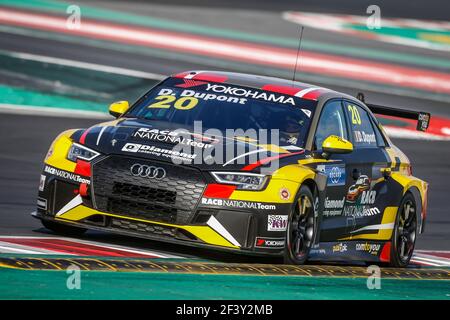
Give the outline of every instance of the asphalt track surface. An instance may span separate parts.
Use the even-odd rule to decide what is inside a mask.
[[[43,159],[50,143],[58,133],[69,128],[84,128],[98,122],[98,120],[0,114],[0,235],[41,235],[49,234],[38,221],[31,218],[29,214],[34,210],[38,183]],[[270,19],[281,11],[286,9],[329,12],[363,14],[367,6],[350,4],[350,1],[339,2],[327,1],[319,5],[314,1],[304,1],[299,4],[295,1],[267,2],[252,1],[238,2],[245,9],[258,8],[253,13],[243,12],[247,19],[243,19],[239,14],[233,15],[236,10],[237,1],[227,1],[220,4],[212,4],[208,1],[194,1],[190,7],[186,6],[184,1],[157,1],[152,6],[142,1],[134,1],[133,6],[115,1],[109,2],[89,1],[89,4],[136,12],[150,12],[156,16],[184,20],[201,20],[201,24],[225,27],[238,26],[241,30],[254,32],[262,27],[251,22],[266,16],[272,23],[267,29],[267,33],[276,36],[295,35],[299,27],[284,21]],[[425,234],[418,237],[417,248],[432,250],[450,250],[450,234],[449,195],[448,186],[450,175],[450,142],[438,141],[397,140],[395,142],[409,157],[413,165],[414,175],[430,182],[428,218]],[[98,48],[87,45],[62,43],[52,40],[44,40],[16,34],[0,33],[0,49],[38,54],[151,72],[167,74],[187,69],[202,69],[212,67],[197,63],[160,58],[152,58],[134,53],[124,56],[123,52]],[[220,260],[235,259],[223,254],[213,254],[202,250],[114,236],[96,232],[87,232],[86,238],[93,240],[124,244],[190,256],[199,256]],[[448,19],[448,11],[441,7],[449,4],[439,3],[433,6],[428,2],[417,1],[409,2],[407,6],[397,5],[384,7],[387,15],[429,19]],[[375,92],[368,92],[373,102],[386,103],[418,109],[426,106],[428,111],[445,116],[450,115],[449,104]],[[343,36],[330,35],[323,31],[311,30],[309,36],[325,41],[355,44],[353,39],[347,39]],[[368,41],[360,41],[365,48],[386,47],[392,48],[393,44],[374,44]],[[343,86],[334,86],[335,89],[354,94],[356,90]],[[448,53],[432,52],[431,57],[448,57]],[[422,52],[420,48],[408,48],[409,52]],[[399,46],[398,51],[407,50]],[[195,15],[200,10],[201,14]]]
[[[331,13],[362,15],[365,14],[365,9],[370,5],[376,4],[382,6],[385,17],[393,17],[440,20],[449,20],[448,11],[449,3],[441,0],[428,0],[430,1],[416,0],[377,1],[369,0],[342,0],[338,1],[332,0],[289,0],[273,1],[249,0],[245,1],[237,0],[213,1],[209,0],[172,0],[168,1],[164,0],[151,0],[153,4],[184,6],[188,3],[190,7],[196,8],[201,7],[208,7],[216,10],[231,9],[235,10],[242,9],[252,9],[260,11],[267,11],[272,12],[277,11],[292,10],[318,12],[320,13],[325,11]],[[147,4],[151,1],[143,0],[133,0],[132,2],[136,4]],[[116,2],[122,2],[114,0],[110,2],[110,7]]]
[[[67,128],[84,128],[100,121],[98,120],[32,116],[1,114],[0,119],[0,144],[2,152],[0,154],[0,218],[2,222],[0,226],[0,235],[41,235],[46,232],[37,220],[31,218],[29,213],[35,209],[35,202],[42,161],[45,156],[48,147],[56,135]],[[448,182],[450,167],[448,160],[450,156],[449,142],[435,142],[399,139],[395,140],[395,144],[407,153],[413,164],[413,172],[417,177],[430,181],[428,219],[425,233],[418,238],[417,248],[422,249],[444,250],[449,249],[450,239],[449,233],[450,219],[448,212]],[[122,242],[133,245],[141,241],[136,241],[130,238],[113,236],[90,231],[87,236],[89,239]],[[164,250],[181,253],[186,252],[184,248],[162,245],[147,241],[142,241],[144,246],[156,246]]]

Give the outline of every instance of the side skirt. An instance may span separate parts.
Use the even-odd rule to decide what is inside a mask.
[[[389,262],[390,256],[390,242],[382,241],[353,240],[354,241],[322,242],[312,248],[310,252],[309,261],[327,261],[332,262],[336,261],[355,262],[357,261],[362,262]]]

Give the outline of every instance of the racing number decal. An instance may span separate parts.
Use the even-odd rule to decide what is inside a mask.
[[[161,108],[163,109],[170,108],[172,102],[176,100],[176,98],[175,96],[167,95],[161,95],[163,96],[159,96],[155,97],[155,100],[162,100],[160,101],[152,104],[147,108]]]
[[[362,122],[361,119],[359,112],[356,106],[350,105],[348,105],[348,109],[351,114],[352,124],[357,125],[361,125]]]
[[[195,107],[198,103],[198,99],[194,97],[182,97],[177,100],[174,105],[175,108],[181,110],[189,110]],[[186,101],[187,103],[187,104],[185,103]]]
[[[174,96],[168,95],[161,95],[163,96],[159,96],[155,97],[155,100],[161,100],[157,102],[152,104],[147,108],[155,108],[166,109],[171,107],[173,102],[174,102],[173,107],[174,105],[175,109],[182,110],[189,110],[195,107],[198,103],[198,99],[194,97],[183,97],[178,99]]]

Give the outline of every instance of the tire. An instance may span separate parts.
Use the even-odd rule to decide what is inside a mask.
[[[284,264],[295,264],[299,265],[303,264],[307,261],[311,247],[313,243],[315,234],[315,198],[310,189],[306,186],[301,186],[295,200],[289,216],[285,242],[284,259]]]
[[[400,267],[402,268],[407,267],[413,254],[417,233],[417,208],[415,200],[411,193],[406,193],[401,202],[398,211],[391,241],[391,249],[389,266],[394,267]]]
[[[65,235],[75,236],[79,236],[85,233],[88,230],[83,228],[72,226],[62,224],[47,220],[41,220],[42,223],[44,227],[58,234]]]

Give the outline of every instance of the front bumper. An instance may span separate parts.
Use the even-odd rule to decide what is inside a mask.
[[[268,228],[269,220],[280,217],[286,221],[291,207],[291,203],[260,202],[266,192],[273,194],[273,188],[291,188],[294,195],[297,183],[271,181],[271,189],[263,192],[245,192],[255,198],[242,200],[234,199],[217,199],[205,197],[205,189],[211,182],[204,176],[197,176],[195,184],[191,181],[194,174],[189,170],[189,178],[177,172],[176,176],[185,179],[171,186],[156,185],[153,181],[142,181],[123,176],[122,172],[107,175],[106,168],[97,168],[94,162],[91,176],[82,176],[56,168],[46,164],[41,177],[37,211],[34,216],[38,218],[81,227],[161,241],[230,250],[237,252],[271,255],[283,254],[285,233],[283,226],[277,225],[278,229]],[[130,193],[135,191],[144,192],[148,196],[150,187],[156,189],[157,194],[167,195],[167,190],[174,190],[175,198],[169,205],[155,201],[156,205],[153,204],[154,197],[144,203],[149,208],[148,212],[143,210],[142,202],[138,196],[132,197]],[[80,195],[81,186],[88,182],[89,194]],[[123,193],[123,187],[126,183],[128,190]],[[122,188],[114,190],[119,182]],[[243,192],[239,190],[238,195],[242,196]],[[117,166],[117,161],[111,163]],[[135,184],[139,189],[133,189]],[[118,201],[122,206],[117,207]]]
[[[238,246],[234,245],[208,225],[188,226],[163,224],[153,221],[143,221],[136,219],[132,219],[118,215],[112,215],[107,213],[95,212],[91,212],[92,208],[80,207],[77,211],[64,218],[52,217],[44,213],[41,207],[30,215],[40,220],[47,220],[78,227],[94,230],[108,232],[145,239],[190,246],[197,247],[207,248],[220,251],[228,251],[236,253],[242,253],[254,255],[262,255],[279,256],[283,254],[283,248],[271,249],[257,248],[254,246],[256,242],[251,239],[249,246]],[[90,215],[80,220],[74,220],[73,214],[77,215],[86,210]]]

